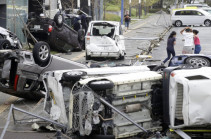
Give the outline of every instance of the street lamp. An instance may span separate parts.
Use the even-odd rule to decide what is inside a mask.
[[[124,0],[121,0],[121,25],[123,25],[124,12]]]
[[[91,15],[91,1],[89,0],[88,1],[89,13],[90,17]]]
[[[129,14],[131,17],[131,0],[129,0]]]
[[[142,11],[140,10],[142,10],[141,7],[141,0],[139,0],[139,18],[140,20]]]
[[[77,0],[77,8],[80,9],[80,0]]]

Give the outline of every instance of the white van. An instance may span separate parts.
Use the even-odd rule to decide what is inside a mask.
[[[109,21],[94,21],[90,22],[88,30],[86,36],[85,40],[86,54],[86,60],[88,60],[92,58],[93,57],[102,57],[106,58],[107,57],[111,57],[115,58],[124,59],[125,53],[124,36],[121,34],[123,33],[122,30],[121,25],[119,22]]]
[[[171,17],[172,24],[177,27],[180,27],[184,25],[200,25],[211,26],[211,14],[210,14],[207,12],[201,9],[181,9],[179,10],[174,10]]]

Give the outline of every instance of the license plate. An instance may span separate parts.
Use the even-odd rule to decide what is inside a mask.
[[[40,29],[41,26],[39,25],[34,25],[34,29]]]

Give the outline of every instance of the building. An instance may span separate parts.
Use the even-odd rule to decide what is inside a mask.
[[[25,41],[25,38],[22,32],[22,29],[24,26],[23,22],[26,22],[28,13],[28,0],[0,0],[0,26],[6,28],[15,33],[16,33],[20,40]]]

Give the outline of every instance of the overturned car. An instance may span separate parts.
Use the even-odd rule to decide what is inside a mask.
[[[52,119],[56,120],[65,125],[75,134],[92,138],[120,138],[131,137],[137,135],[143,138],[152,138],[156,135],[158,138],[163,136],[167,137],[180,138],[180,137],[187,138],[193,137],[202,138],[206,136],[211,136],[207,131],[211,129],[210,122],[211,122],[210,118],[209,104],[211,100],[209,85],[211,81],[211,67],[205,67],[197,69],[182,69],[178,67],[165,68],[162,75],[153,71],[146,70],[125,73],[121,73],[90,75],[90,71],[83,70],[71,71],[58,71],[48,72],[44,78],[46,86],[47,93],[45,110],[50,113]],[[77,73],[82,73],[77,77]]]
[[[21,49],[10,50],[6,49],[8,50],[0,50],[0,88],[1,92],[5,93],[19,97],[34,100],[38,100],[43,97],[44,97],[45,94],[41,92],[45,91],[43,84],[42,77],[44,72],[54,70],[83,68],[87,68],[85,65],[81,64],[71,61],[55,56],[50,56],[49,54],[49,58],[46,63],[42,63],[42,66],[37,63],[33,56],[34,55],[30,52],[26,51],[19,50]]]
[[[68,11],[63,11],[65,12],[58,12],[54,17],[54,19],[48,18],[50,17],[45,17],[44,14],[39,15],[39,16],[34,13],[30,13],[30,15],[27,22],[27,26],[31,34],[39,41],[44,41],[48,43],[52,49],[62,52],[68,52],[74,50],[81,50],[85,49],[85,32],[88,28],[88,24],[91,18],[85,13],[79,10],[79,14],[71,14],[66,12]],[[30,35],[27,35],[28,41],[32,44],[34,44],[34,42]]]

